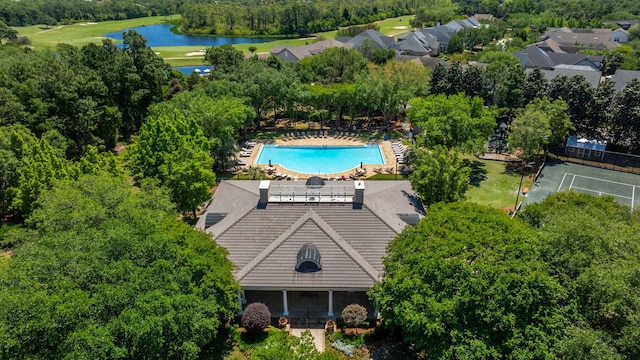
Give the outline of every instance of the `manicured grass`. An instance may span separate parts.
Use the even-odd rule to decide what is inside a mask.
[[[391,18],[376,22],[380,27],[380,32],[388,36],[394,36],[411,31],[412,28],[408,21],[412,20],[416,15],[408,15],[395,18]]]
[[[518,169],[515,169],[510,163],[499,161],[485,160],[481,160],[471,155],[462,157],[469,162],[472,168],[471,185],[465,195],[467,200],[473,202],[501,209],[513,208],[515,203],[516,197],[521,176]],[[530,169],[524,179],[522,186],[530,189],[533,184],[532,178],[535,171],[532,173]],[[521,195],[519,202],[525,199]]]
[[[32,42],[32,47],[36,49],[53,49],[59,43],[65,43],[80,46],[90,43],[101,43],[103,34],[122,30],[133,27],[165,23],[169,21],[180,19],[180,15],[173,15],[169,17],[160,16],[116,21],[107,21],[94,24],[82,23],[67,25],[54,26],[47,29],[42,25],[38,25],[27,27],[13,27],[22,35],[27,36]],[[204,50],[205,46],[173,46],[169,47],[157,47],[152,49],[168,63],[175,66],[202,65],[203,55],[190,56],[186,54]],[[249,53],[249,46],[257,47],[256,53],[268,53],[275,45],[296,46],[301,46],[314,41],[314,37],[321,37],[325,39],[335,39],[337,30],[313,34],[311,38],[299,39],[284,39],[258,44],[238,44],[233,46],[245,53]],[[409,21],[414,15],[387,19],[377,22],[380,26],[380,30],[383,34],[393,36],[410,31]]]
[[[36,49],[52,49],[59,43],[66,43],[79,46],[89,43],[97,43],[101,42],[103,34],[122,30],[133,27],[148,25],[165,23],[172,20],[180,19],[180,15],[173,15],[168,17],[160,16],[139,18],[135,19],[111,21],[100,22],[95,24],[89,24],[85,22],[69,25],[52,26],[47,29],[42,25],[38,25],[26,27],[13,27],[18,31],[20,36],[25,34],[32,42],[32,46]]]

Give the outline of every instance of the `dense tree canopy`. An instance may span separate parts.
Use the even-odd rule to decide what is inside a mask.
[[[410,162],[415,169],[409,178],[413,187],[419,195],[423,204],[428,206],[438,202],[452,202],[462,199],[468,187],[471,170],[460,158],[457,150],[451,150],[439,145],[432,149],[416,148],[412,150],[411,155],[414,159]]]
[[[495,119],[492,114],[484,105],[482,99],[469,97],[462,94],[448,96],[442,95],[431,95],[424,98],[415,98],[408,103],[412,106],[407,110],[407,116],[422,132],[416,137],[419,144],[428,147],[438,145],[450,147],[457,147],[465,150],[478,151],[482,149],[487,136],[493,132],[495,127]]]
[[[195,231],[188,225],[177,221],[167,196],[152,188],[134,192],[126,181],[119,177],[103,176],[87,176],[75,181],[62,181],[38,198],[38,208],[29,219],[32,229],[21,235],[29,240],[14,253],[9,265],[0,276],[0,358],[60,359],[65,358],[104,358],[117,359],[196,358],[209,351],[215,353],[215,339],[225,320],[236,312],[238,287],[233,279],[225,251],[212,242],[208,235]]]
[[[152,178],[156,179],[170,190],[172,200],[176,203],[178,210],[184,213],[191,211],[195,215],[196,207],[209,197],[209,190],[215,183],[216,176],[212,170],[213,160],[210,155],[212,149],[211,144],[193,118],[186,119],[177,109],[173,115],[167,114],[162,114],[157,117],[150,117],[141,129],[139,136],[128,152],[129,166],[137,181],[141,183],[144,178]]]
[[[433,205],[424,219],[416,227],[408,228],[389,245],[383,281],[375,286],[370,294],[389,325],[400,327],[404,340],[435,359],[466,358],[545,358],[563,333],[559,330],[569,324],[563,313],[563,303],[567,298],[567,293],[547,271],[547,265],[539,260],[538,237],[519,221],[513,221],[502,211],[466,202]]]
[[[517,219],[511,219],[502,211],[470,203],[437,204],[431,207],[427,215],[417,226],[408,228],[389,244],[383,280],[369,293],[388,324],[402,332],[405,341],[413,345],[429,358],[439,359],[462,358],[635,359],[639,356],[638,314],[640,307],[637,273],[640,269],[639,215],[608,197],[597,198],[573,192],[566,192],[550,196],[541,203],[528,205]]]

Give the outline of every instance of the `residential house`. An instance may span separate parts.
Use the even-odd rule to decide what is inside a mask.
[[[613,76],[610,76],[607,78],[614,82],[614,90],[618,91],[624,89],[631,80],[636,79],[640,81],[640,71],[632,70],[617,70]]]
[[[336,37],[337,41],[349,44],[354,48],[359,48],[366,44],[375,48],[380,49],[396,49],[396,40],[392,37],[386,36],[378,31],[372,29],[368,29],[353,37]]]
[[[477,28],[481,26],[480,22],[474,18],[468,18],[466,19],[456,19],[444,25],[439,24],[435,27],[417,29],[409,33],[403,35],[398,38],[398,50],[405,55],[415,55],[419,56],[426,55],[436,56],[442,52],[446,52],[448,48],[448,44],[452,36],[463,29]]]
[[[407,55],[396,55],[396,61],[403,62],[413,62],[422,66],[434,69],[437,64],[447,64],[442,58],[432,57],[428,55],[421,56]]]
[[[588,66],[600,72],[604,58],[605,57],[598,55],[594,55],[576,54],[560,52],[545,51],[543,47],[538,46],[538,44],[533,44],[526,47],[522,50],[513,52],[513,55],[519,59],[521,64],[525,68],[537,68],[548,70],[553,69],[559,65],[571,65]],[[546,42],[548,45],[550,42]]]
[[[227,249],[229,258],[235,266],[234,276],[242,288],[238,298],[242,309],[249,302],[265,302],[273,317],[286,316],[296,319],[317,319],[336,318],[345,306],[351,303],[358,303],[368,308],[370,318],[377,315],[366,294],[384,273],[382,260],[389,242],[410,224],[416,224],[425,214],[417,195],[408,181],[320,181],[299,182],[295,181],[222,181],[203,215],[198,220],[196,227],[210,234],[217,244]]]
[[[628,32],[622,28],[614,30],[605,28],[589,29],[572,29],[565,27],[560,28],[550,28],[537,40],[540,42],[550,39],[555,41],[564,52],[572,53],[576,53],[581,50],[587,49],[598,50],[610,50],[620,46],[620,44],[628,43]]]
[[[640,21],[636,19],[631,19],[633,20],[622,20],[608,21],[604,21],[603,24],[608,25],[612,25],[617,26],[625,30],[629,30],[630,27],[638,23]]]
[[[425,55],[437,56],[440,51],[440,43],[437,37],[425,29],[418,29],[402,35],[398,37],[398,43],[397,48],[401,54],[406,55],[424,56]]]
[[[321,41],[301,46],[288,46],[280,45],[274,46],[270,52],[270,54],[277,57],[286,62],[297,62],[303,59],[303,58],[321,53],[329,48],[338,47],[351,48],[352,44],[347,44],[331,39]]]
[[[601,80],[602,76],[601,72],[589,66],[560,64],[551,69],[541,69],[542,73],[549,82],[555,77],[564,75],[568,77],[579,76],[577,75],[583,76],[590,85],[595,88],[599,85]],[[527,74],[535,69],[530,68],[526,69]]]

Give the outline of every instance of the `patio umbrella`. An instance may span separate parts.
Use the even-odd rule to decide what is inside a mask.
[[[193,70],[195,71],[193,72],[200,73],[201,71],[201,70],[197,68]]]
[[[579,143],[585,143],[589,142],[589,140],[585,138],[581,138],[576,141]]]

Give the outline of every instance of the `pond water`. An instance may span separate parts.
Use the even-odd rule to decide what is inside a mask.
[[[184,66],[174,67],[173,69],[177,70],[188,76],[189,76],[194,72],[201,74],[206,74],[211,67],[207,65],[203,64],[204,65],[190,66]]]
[[[171,33],[172,24],[157,24],[152,25],[129,28],[116,32],[107,33],[102,36],[122,41],[123,39],[122,33],[130,30],[134,30],[146,38],[148,46],[152,47],[169,46],[201,46],[205,47],[216,46],[220,46],[226,44],[237,44],[262,43],[275,40],[271,38],[258,38],[226,37],[195,36]],[[122,46],[121,41],[117,46]]]

